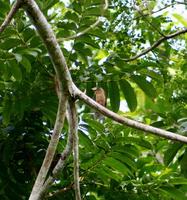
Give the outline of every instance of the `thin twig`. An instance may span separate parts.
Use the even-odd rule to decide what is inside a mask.
[[[144,17],[155,14],[164,10],[168,8],[169,7],[173,6],[178,2],[174,2],[174,3],[167,5],[157,10],[153,11],[149,13],[143,14],[143,12],[141,16],[136,16],[138,17],[133,18],[133,20],[136,20],[142,17]],[[144,11],[144,10],[143,9],[143,11]]]
[[[59,42],[68,40],[75,39],[83,35],[93,29],[101,22],[100,17],[104,16],[104,12],[108,9],[108,0],[105,0],[105,4],[102,11],[101,16],[97,18],[96,22],[95,22],[87,28],[84,30],[76,34],[65,38],[59,39],[58,40]]]
[[[57,195],[63,193],[67,192],[68,191],[73,189],[74,185],[74,183],[71,183],[71,184],[67,186],[52,193],[47,196],[47,197],[52,198]]]
[[[138,9],[134,4],[133,8],[134,6],[134,9],[138,12],[141,17],[142,15],[142,19],[143,17],[145,22],[146,21],[154,31],[156,30],[161,36],[165,37],[165,35],[153,24],[146,18],[140,9]]]
[[[167,40],[175,37],[185,33],[187,32],[187,28],[184,29],[179,31],[178,31],[169,35],[167,35],[163,37],[162,37],[158,40],[151,46],[144,50],[140,53],[139,54],[127,59],[123,59],[123,61],[127,62],[132,61],[146,54],[151,51],[157,47],[163,42]]]
[[[4,21],[0,27],[0,33],[2,33],[9,24],[16,13],[20,7],[21,5],[21,0],[17,0],[11,8],[11,9],[6,17]]]
[[[176,1],[177,4],[187,5],[187,2],[184,2]]]
[[[74,35],[64,38],[58,40],[59,42],[64,41],[75,39],[83,35],[88,32],[92,29],[94,29],[101,21],[99,17],[97,20],[97,21],[84,30]]]
[[[110,118],[115,121],[121,124],[128,126],[132,128],[135,128],[142,131],[154,134],[154,135],[169,139],[170,140],[182,142],[187,144],[187,137],[174,133],[167,131],[141,123],[134,120],[129,119],[121,116],[102,106],[95,101],[89,97],[84,93],[81,91],[74,85],[74,88],[73,88],[75,96],[80,99],[89,106],[105,116]]]

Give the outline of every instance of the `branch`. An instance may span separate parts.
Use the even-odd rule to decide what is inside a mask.
[[[149,16],[162,11],[168,8],[168,7],[175,6],[175,4],[183,4],[180,2],[173,2],[173,3],[166,5],[163,7],[157,10],[153,11],[149,13],[143,14],[142,12],[143,15],[135,17],[136,18],[132,18],[135,20],[140,19],[138,18]],[[146,8],[145,8],[146,10],[148,9]],[[142,11],[144,11],[143,9]]]
[[[21,0],[17,0],[11,8],[11,9],[6,17],[4,21],[0,27],[0,33],[2,33],[9,24],[16,13],[20,7],[21,5]]]
[[[59,105],[57,115],[55,124],[52,136],[44,159],[40,170],[38,174],[37,178],[33,187],[29,200],[35,200],[40,199],[43,192],[43,185],[45,181],[46,177],[52,162],[57,146],[59,140],[59,136],[61,133],[62,128],[64,123],[65,116],[67,104],[67,97],[68,96],[64,95],[60,98],[59,103]]]
[[[93,29],[101,22],[100,19],[99,17],[96,22],[91,25],[89,25],[91,26],[82,31],[76,34],[65,38],[59,39],[58,40],[59,42],[69,40],[75,39],[83,35],[88,32],[92,29]]]
[[[69,126],[69,132],[67,142],[64,150],[61,155],[61,157],[58,162],[54,169],[53,169],[52,173],[45,182],[42,189],[42,195],[45,191],[46,192],[49,187],[55,180],[58,176],[59,174],[63,169],[65,165],[65,162],[70,155],[72,151],[73,146],[73,142],[74,138],[73,139],[76,130],[75,128],[74,117],[75,119],[74,112],[75,112],[71,105],[73,103],[69,103],[71,104],[68,104],[68,109],[67,118]]]
[[[78,128],[77,111],[76,107],[75,102],[71,102],[70,106],[72,114],[72,127],[73,125],[72,130],[74,135],[73,142],[73,149],[74,165],[74,178],[75,194],[76,200],[81,200],[80,186],[79,179],[79,145]]]
[[[156,30],[160,35],[161,36],[165,37],[165,35],[152,23],[148,20],[142,12],[142,10],[141,10],[137,7],[134,5],[133,8],[134,6],[134,8],[139,14],[143,19],[144,17],[144,21],[146,21],[154,31]],[[135,2],[133,3],[135,4]]]
[[[103,8],[103,10],[101,14],[101,16],[97,18],[96,22],[94,23],[84,30],[74,35],[64,38],[58,40],[59,42],[68,40],[75,39],[83,35],[88,32],[92,29],[93,29],[101,22],[100,17],[101,17],[104,16],[104,12],[108,9],[108,0],[105,0],[105,4]]]
[[[74,93],[76,96],[76,97],[80,99],[92,108],[96,110],[105,116],[106,116],[119,123],[130,127],[135,128],[142,131],[151,133],[157,136],[161,136],[161,137],[176,141],[182,142],[187,144],[187,137],[180,135],[167,131],[144,124],[124,117],[122,117],[106,108],[102,106],[89,97],[84,93],[82,92],[74,85],[73,88],[74,89]]]
[[[59,103],[57,115],[53,133],[42,165],[37,178],[33,187],[29,200],[40,200],[43,189],[43,185],[53,159],[59,139],[59,136],[61,132],[64,122],[65,115],[67,106],[67,100],[70,95],[71,91],[72,81],[64,56],[62,52],[54,34],[49,24],[37,5],[34,0],[22,0],[23,4],[22,5],[27,14],[33,23],[42,39],[47,49],[55,69],[58,86],[59,92],[58,90]]]
[[[187,5],[187,2],[184,2],[176,1],[176,3],[184,5]]]
[[[74,184],[75,194],[76,200],[81,200],[80,186],[79,179],[79,151],[78,146],[79,142],[78,135],[77,129],[78,130],[77,111],[76,109],[75,100],[69,100],[68,111],[68,117],[67,117],[69,125],[69,133],[67,143],[65,148],[62,154],[61,153],[61,157],[54,169],[52,173],[52,176],[49,176],[42,189],[42,193],[44,193],[55,180],[55,178],[57,178],[59,174],[62,170],[64,168],[65,162],[69,156],[72,150],[72,146],[73,147],[74,165]]]
[[[151,46],[148,48],[144,50],[139,54],[128,59],[123,59],[123,61],[127,62],[132,61],[146,54],[151,51],[155,48],[159,46],[160,44],[166,40],[170,39],[185,33],[187,32],[187,28],[184,29],[179,31],[178,31],[169,35],[164,36],[162,37]]]

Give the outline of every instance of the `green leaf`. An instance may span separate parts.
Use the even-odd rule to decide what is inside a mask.
[[[168,165],[172,162],[175,157],[177,153],[181,148],[183,145],[184,144],[177,143],[173,143],[175,144],[170,144],[169,148],[167,150],[164,154],[164,162],[167,166]]]
[[[120,94],[118,85],[116,81],[112,81],[110,82],[109,83],[109,93],[110,103],[111,107],[114,112],[118,112],[120,104]]]
[[[79,2],[73,1],[72,6],[75,11],[80,14],[81,14],[82,10],[81,4]]]
[[[135,171],[137,170],[136,164],[135,164],[134,160],[130,159],[127,155],[128,154],[125,154],[117,152],[112,152],[110,155],[114,158],[120,161],[125,164],[129,167]]]
[[[30,40],[32,39],[30,38],[36,37],[36,34],[35,30],[30,28],[26,28],[26,30],[25,28],[23,32],[22,32],[24,39],[25,43],[26,42]],[[40,44],[40,40],[37,44],[38,46]],[[35,45],[34,47],[36,47]]]
[[[42,9],[47,10],[54,6],[58,1],[59,0],[48,0],[46,3],[45,1],[44,8]]]
[[[170,184],[179,185],[187,185],[187,179],[182,177],[174,177],[176,178],[171,178],[169,181]]]
[[[23,54],[30,55],[34,57],[37,57],[38,56],[38,52],[40,52],[42,51],[38,48],[28,48],[26,49],[22,49],[17,51],[17,53]]]
[[[85,0],[84,3],[86,6],[86,7],[98,5],[101,5],[101,1],[99,0]]]
[[[123,79],[119,81],[120,87],[122,91],[127,102],[128,106],[131,111],[131,112],[135,111],[135,110],[137,106],[137,100],[136,95],[133,88],[131,86],[129,82]]]
[[[92,150],[93,146],[93,144],[89,137],[88,138],[88,134],[87,136],[82,130],[79,130],[79,137],[80,143],[83,147],[87,149]]]
[[[132,78],[132,80],[144,91],[146,95],[152,98],[155,98],[157,95],[156,89],[154,87],[151,83],[152,82],[148,82],[145,77],[134,75],[130,77]]]
[[[174,17],[184,26],[187,27],[187,19],[180,15],[176,13],[174,13],[173,16]]]
[[[111,157],[107,157],[103,162],[105,164],[115,170],[123,174],[123,175],[132,174],[130,170],[121,162]]]
[[[97,131],[101,133],[104,131],[104,127],[103,124],[102,124],[99,122],[93,119],[91,119],[87,118],[86,121],[89,125],[90,126]]]
[[[100,6],[96,7],[91,7],[87,9],[86,8],[85,15],[86,16],[101,16],[101,10]]]
[[[8,49],[14,48],[20,45],[21,41],[18,39],[14,38],[10,38],[6,40],[5,41],[0,43],[0,49],[6,50],[10,50]]]
[[[125,153],[129,155],[129,157],[131,157],[135,158],[139,157],[139,152],[138,148],[134,145],[130,144],[127,144],[123,146],[116,145],[118,146],[113,147],[113,151],[119,152],[121,153]]]
[[[31,71],[31,67],[32,69],[30,61],[25,57],[23,57],[21,61],[21,63],[26,70],[26,72],[30,73]]]
[[[9,96],[7,96],[9,95],[5,96],[3,104],[3,122],[6,126],[8,124],[10,119],[12,108],[12,103]]]
[[[101,47],[96,43],[96,41],[92,39],[89,35],[85,35],[81,36],[81,37],[77,39],[76,43],[81,42],[91,46],[98,49]]]
[[[67,11],[64,17],[65,19],[72,20],[74,22],[78,20],[79,19],[79,15],[76,13],[71,11]]]
[[[17,22],[17,28],[19,33],[21,33],[23,31],[24,27],[24,22],[21,20]]]
[[[106,166],[102,167],[97,167],[95,170],[95,171],[97,174],[97,175],[101,177],[104,182],[108,182],[109,180],[108,181],[109,177],[111,179],[117,180],[115,181],[119,181],[123,178],[122,177],[118,172],[118,174],[110,168]]]
[[[185,148],[185,152],[183,154],[180,159],[180,165],[182,174],[186,177],[187,177],[187,148]]]
[[[2,74],[2,78],[5,80],[9,80],[11,76],[11,69],[8,63],[6,61],[5,63],[1,63],[2,65],[1,66]]]
[[[150,142],[139,137],[135,138],[137,137],[126,137],[126,142],[138,144],[138,145],[147,149],[152,149],[152,146]]]
[[[20,82],[22,79],[22,73],[20,68],[18,64],[15,60],[10,60],[8,63],[13,76],[16,80]]]
[[[94,153],[90,159],[86,159],[85,161],[83,160],[81,164],[81,168],[85,170],[86,170],[93,167],[94,166],[100,164],[103,159],[104,159],[105,153],[103,150],[101,151],[100,151],[96,153],[94,151]]]
[[[98,29],[91,30],[87,33],[90,35],[92,35],[102,39],[106,39],[106,33],[102,32],[102,29],[100,28],[96,28]]]
[[[186,200],[186,196],[185,193],[173,187],[166,186],[162,186],[164,187],[158,188],[158,191],[165,196],[168,197],[168,196],[173,199],[178,200]]]
[[[21,62],[22,58],[22,55],[20,54],[14,53],[16,54],[14,54],[17,61],[17,62]]]

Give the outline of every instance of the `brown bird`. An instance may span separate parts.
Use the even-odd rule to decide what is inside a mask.
[[[103,88],[95,88],[97,87],[91,89],[93,90],[95,94],[95,98],[96,102],[103,106],[106,106],[106,101],[105,90],[104,92]]]
[[[104,92],[103,88],[98,88],[95,87],[91,89],[93,90],[95,94],[95,98],[96,102],[100,104],[101,105],[106,107],[106,99],[105,90]],[[96,112],[96,118],[103,119],[103,118],[100,114]]]

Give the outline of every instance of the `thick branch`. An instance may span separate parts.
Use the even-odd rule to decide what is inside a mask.
[[[84,93],[79,90],[75,85],[74,87],[74,93],[76,96],[76,97],[80,99],[88,105],[96,110],[105,116],[106,116],[121,124],[140,130],[151,133],[157,136],[161,136],[161,137],[176,141],[182,142],[187,144],[187,137],[180,135],[167,131],[144,124],[124,117],[122,117],[106,108],[102,106],[89,97]]]
[[[20,7],[21,5],[21,0],[17,0],[14,4],[6,17],[4,21],[0,27],[0,33],[2,33],[9,24],[16,13]]]
[[[58,97],[59,95],[59,104],[58,111],[54,128],[54,131],[50,142],[47,151],[46,155],[39,173],[35,183],[31,194],[29,200],[36,200],[40,199],[43,189],[43,185],[45,180],[55,153],[61,131],[64,121],[67,105],[67,100],[70,94],[72,81],[64,56],[58,44],[55,36],[49,24],[37,5],[34,0],[22,0],[24,9],[33,23],[41,37],[48,51],[54,66],[56,73],[57,80],[59,92]]]
[[[169,35],[167,35],[163,37],[162,37],[151,46],[148,48],[144,50],[139,54],[132,57],[128,59],[122,59],[126,62],[132,61],[146,54],[151,51],[157,47],[163,42],[167,40],[175,37],[185,33],[187,32],[187,28],[184,29],[179,31],[178,31]]]

